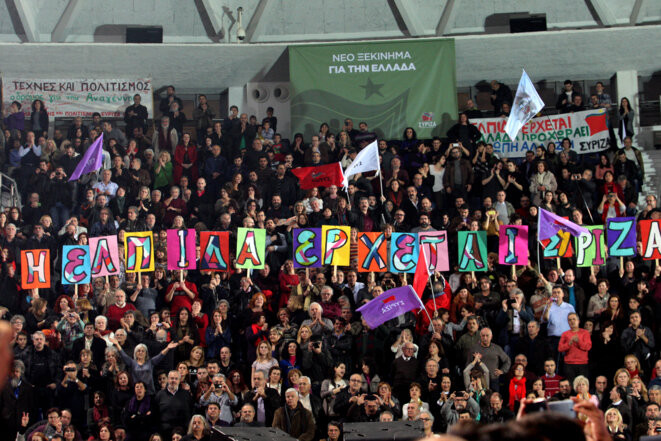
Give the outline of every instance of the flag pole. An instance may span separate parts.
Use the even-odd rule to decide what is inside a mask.
[[[412,287],[409,286],[410,288],[413,292],[421,307],[421,308],[425,313],[429,320],[430,325],[430,327],[432,323],[432,319],[423,303],[422,302],[421,298],[415,292]]]
[[[437,307],[435,297],[435,295],[432,281],[430,276],[428,279],[430,287],[432,298],[434,309],[434,314],[436,317],[437,313]]]

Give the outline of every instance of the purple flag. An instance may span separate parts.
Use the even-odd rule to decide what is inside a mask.
[[[569,233],[573,236],[578,236],[582,233],[589,234],[587,229],[576,224],[541,208],[539,208],[538,227],[538,240],[548,239],[557,234],[559,230],[561,230]]]
[[[74,181],[79,179],[84,174],[96,171],[102,167],[102,158],[103,136],[103,132],[87,150],[69,179],[69,181]]]
[[[361,312],[364,319],[368,326],[373,329],[386,322],[416,308],[424,308],[423,304],[411,286],[409,285],[391,289],[378,296],[361,307],[356,310]]]

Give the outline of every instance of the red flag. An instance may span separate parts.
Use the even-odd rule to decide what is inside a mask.
[[[311,167],[302,167],[291,169],[292,173],[300,180],[300,189],[310,189],[316,187],[328,187],[332,185],[341,186],[343,181],[343,173],[339,162],[324,165]]]
[[[426,257],[424,253],[424,247],[419,247],[419,255],[415,272],[412,286],[414,290],[421,299],[423,294],[423,293],[427,284],[429,280],[429,276],[428,265]]]

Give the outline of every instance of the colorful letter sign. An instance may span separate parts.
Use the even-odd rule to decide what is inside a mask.
[[[615,218],[607,219],[607,229],[606,233],[609,256],[616,257],[630,257],[636,255],[636,242],[635,217],[623,217],[621,218]]]
[[[21,251],[21,286],[23,289],[42,288],[50,288],[51,284],[50,250],[46,249],[40,249],[36,250],[25,250]]]
[[[458,263],[459,271],[463,272],[478,271],[487,271],[488,267],[487,262],[486,231],[458,231]]]
[[[387,242],[384,233],[372,232],[359,232],[357,237],[358,247],[358,272],[385,272],[388,268],[388,255]]]
[[[193,229],[167,229],[167,270],[192,270],[196,269],[196,231]]]
[[[450,271],[449,260],[447,233],[446,231],[435,231],[433,232],[422,232],[418,233],[419,242],[419,246],[423,248],[429,267],[429,273],[437,272]]]
[[[321,267],[322,258],[321,237],[321,228],[306,228],[302,229],[296,228],[293,231],[293,262],[295,268],[312,268]]]
[[[92,277],[100,277],[118,274],[120,270],[118,246],[117,236],[105,236],[89,238],[90,259],[92,267]]]
[[[564,258],[573,257],[574,254],[572,244],[572,237],[571,233],[562,230],[558,230],[557,234],[553,236],[549,239],[545,239],[541,241],[543,249],[543,258],[557,258],[562,257]]]
[[[350,241],[351,227],[345,226],[332,226],[322,225],[322,245],[323,265],[350,266]]]
[[[504,265],[527,265],[529,256],[528,247],[528,226],[506,225],[501,225],[499,229],[499,264]]]
[[[650,260],[661,259],[661,220],[639,220],[641,242],[642,240],[642,256],[643,260]]]
[[[151,232],[137,232],[125,233],[125,264],[126,272],[149,272],[154,271],[154,260],[153,237],[153,233]]]
[[[590,231],[590,234],[581,233],[576,239],[576,263],[577,267],[587,267],[595,265],[605,265],[606,251],[604,235],[604,229],[602,225],[585,227]]]
[[[200,269],[214,271],[228,271],[229,253],[229,232],[200,232]]]
[[[64,245],[62,252],[62,260],[61,283],[70,285],[91,283],[91,270],[89,245]]]
[[[418,242],[418,238],[416,233],[392,233],[390,248],[390,271],[394,273],[414,273],[419,255]]]
[[[246,269],[260,269],[264,268],[265,258],[266,230],[257,228],[238,228],[237,233],[237,244],[236,267]]]

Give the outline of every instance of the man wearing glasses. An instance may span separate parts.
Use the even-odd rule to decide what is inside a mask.
[[[415,356],[415,348],[412,342],[406,342],[402,348],[402,355],[393,361],[390,377],[393,383],[393,393],[402,403],[407,402],[409,386],[411,382],[415,381],[419,367],[419,362]]]
[[[366,394],[361,394],[361,389],[363,382],[360,374],[354,374],[350,376],[349,387],[345,387],[342,391],[337,394],[333,409],[336,415],[347,415],[350,407],[355,403],[357,403],[360,397],[364,398]]]

